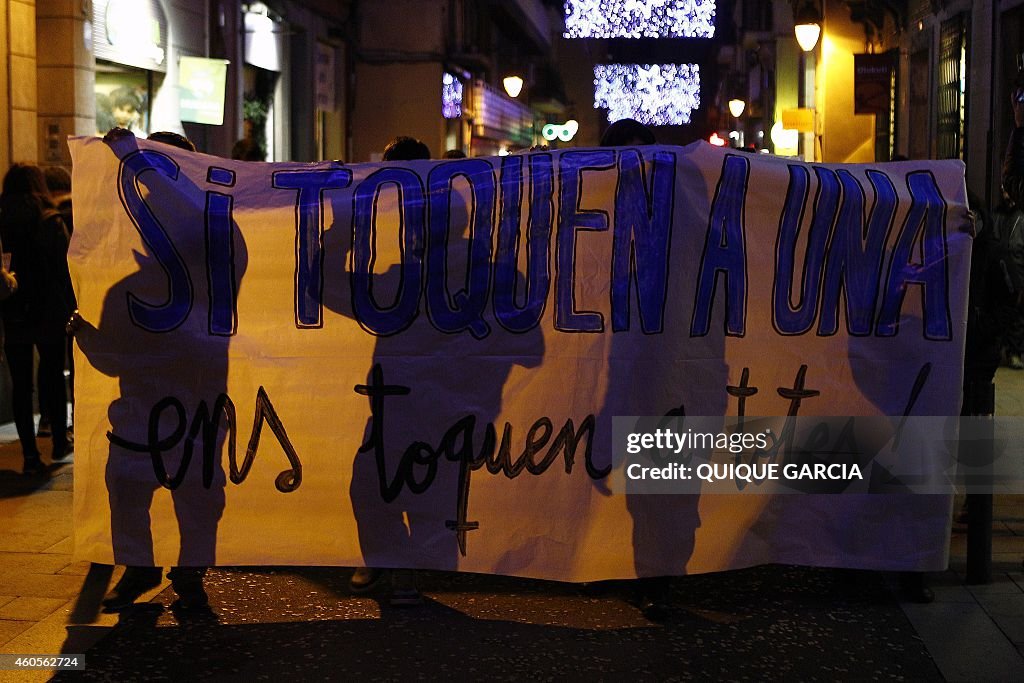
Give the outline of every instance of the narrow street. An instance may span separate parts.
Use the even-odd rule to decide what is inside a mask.
[[[673,609],[665,623],[648,622],[636,607],[630,582],[610,582],[583,586],[494,576],[423,572],[418,581],[426,602],[418,608],[388,606],[386,591],[355,597],[348,588],[349,568],[216,568],[207,576],[212,612],[185,619],[170,608],[175,596],[166,582],[120,616],[99,612],[99,600],[121,570],[71,561],[71,464],[60,467],[37,487],[17,473],[20,459],[12,425],[0,433],[0,517],[6,521],[0,540],[0,653],[45,654],[86,653],[87,671],[63,673],[58,679],[115,680],[299,680],[304,678],[398,680],[464,676],[497,680],[740,679],[789,679],[1020,680],[1024,673],[1024,505],[1020,496],[996,495],[993,531],[993,583],[965,586],[966,526],[954,524],[949,571],[931,577],[937,600],[924,606],[901,601],[891,574],[778,566],[677,578],[672,585]],[[1024,373],[1001,368],[996,382],[1000,415],[1024,415]],[[0,680],[49,680],[48,671],[6,672]]]

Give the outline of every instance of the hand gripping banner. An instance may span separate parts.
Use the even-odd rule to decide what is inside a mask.
[[[75,518],[77,558],[137,565],[367,565],[475,571],[573,581],[715,571],[772,562],[885,569],[940,570],[948,555],[949,495],[632,495],[613,491],[612,417],[678,415],[958,415],[960,403],[970,245],[962,163],[940,161],[870,165],[822,165],[723,150],[706,145],[564,150],[493,158],[349,165],[236,162],[129,137],[113,141],[73,138],[75,230],[70,255],[83,323],[77,333]]]

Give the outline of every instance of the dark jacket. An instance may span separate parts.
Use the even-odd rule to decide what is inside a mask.
[[[60,197],[54,197],[55,205],[63,220],[67,229],[69,236],[74,233],[72,201],[70,195],[64,195]]]
[[[1024,207],[1024,128],[1014,128],[1011,132],[1010,138],[1004,158],[1002,173],[1002,186],[1012,202],[1019,207]]]
[[[37,198],[27,196],[8,198],[0,209],[0,237],[5,251],[11,254],[10,269],[18,279],[18,291],[0,305],[7,338],[9,342],[30,343],[53,340],[65,336],[65,326],[76,305],[67,262],[69,238],[67,229],[58,211]]]

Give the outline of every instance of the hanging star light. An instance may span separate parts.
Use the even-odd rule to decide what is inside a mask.
[[[450,73],[444,72],[442,78],[442,113],[443,117],[448,119],[461,117],[462,113],[463,95],[463,86],[461,82],[457,77]]]
[[[623,118],[632,118],[646,125],[678,125],[690,123],[692,111],[698,108],[700,103],[700,87],[699,66],[695,64],[599,64],[594,67],[595,98],[594,107],[608,109],[608,120],[613,122]]]
[[[712,0],[567,0],[564,4],[565,25],[564,38],[713,38],[715,30],[716,2]]]

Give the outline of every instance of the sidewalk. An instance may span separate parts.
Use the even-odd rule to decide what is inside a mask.
[[[117,615],[96,614],[82,608],[90,602],[98,605],[97,591],[101,597],[110,578],[110,569],[101,567],[90,576],[90,564],[72,561],[72,487],[73,459],[52,470],[49,479],[25,478],[20,475],[22,457],[13,423],[0,426],[0,519],[4,528],[0,535],[0,653],[47,654],[84,652],[118,623]],[[21,681],[48,680],[52,674],[46,671],[0,672],[0,681],[14,680]],[[87,631],[77,630],[79,640],[68,642],[69,625],[90,624],[96,628]],[[159,587],[146,597],[158,595]]]
[[[690,577],[678,588],[683,624],[660,626],[645,621],[621,594],[591,596],[567,585],[489,577],[426,578],[423,588],[429,604],[420,611],[395,613],[365,597],[350,597],[336,570],[298,569],[219,570],[211,572],[211,599],[222,612],[221,624],[207,625],[199,639],[162,608],[173,598],[165,582],[142,599],[154,601],[153,609],[126,616],[117,630],[118,616],[98,614],[99,600],[119,570],[72,562],[72,461],[53,470],[48,481],[20,477],[21,456],[12,424],[0,430],[0,653],[73,654],[93,650],[96,656],[129,655],[123,648],[169,647],[179,639],[217,643],[254,653],[248,671],[264,675],[257,656],[289,666],[288,658],[312,657],[327,634],[341,642],[366,639],[366,651],[355,654],[332,646],[329,655],[369,676],[391,670],[374,668],[373,657],[402,658],[404,640],[419,633],[409,646],[431,661],[455,658],[470,638],[485,650],[523,649],[507,656],[523,667],[531,647],[543,666],[543,647],[560,648],[573,660],[591,651],[644,652],[663,661],[635,672],[641,678],[659,678],[662,665],[710,666],[715,661],[678,648],[737,640],[736,647],[775,648],[779,662],[796,642],[817,662],[865,658],[859,648],[871,647],[878,676],[971,681],[1024,680],[1024,496],[995,496],[992,584],[965,587],[966,527],[953,528],[951,569],[932,578],[937,600],[928,605],[897,603],[879,579],[866,579],[865,596],[842,588],[836,571],[777,568],[746,570],[754,573]],[[740,585],[751,580],[783,586],[794,574],[810,586],[787,605],[753,601]],[[998,380],[999,414],[1024,414],[1024,373],[1001,369]],[[283,648],[275,655],[258,644],[290,636],[310,650]],[[0,672],[0,681],[49,680],[51,672]],[[903,643],[887,644],[885,630],[900,634],[900,622],[909,623]],[[222,649],[207,675],[227,656]],[[831,633],[815,644],[806,637]],[[621,665],[604,666],[605,677]],[[800,622],[812,625],[803,631],[793,629]],[[237,666],[227,678],[242,678]],[[747,675],[755,672],[731,670],[729,675]],[[580,674],[592,662],[570,670]],[[914,648],[925,656],[923,669]],[[850,669],[834,668],[837,678]]]

